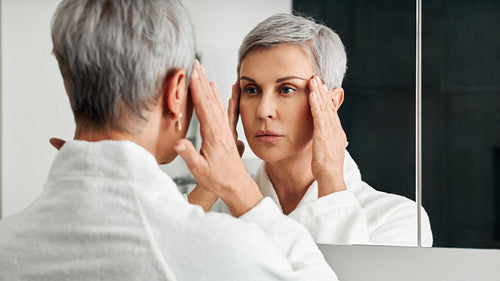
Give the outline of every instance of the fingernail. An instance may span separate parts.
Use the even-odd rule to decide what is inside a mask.
[[[317,86],[316,76],[314,76],[312,80],[312,82],[313,86]]]
[[[205,70],[203,66],[203,65],[200,64],[200,68],[203,74],[204,72],[205,74]]]
[[[197,78],[198,77],[198,73],[196,67],[192,70],[192,75],[191,73],[192,78]]]

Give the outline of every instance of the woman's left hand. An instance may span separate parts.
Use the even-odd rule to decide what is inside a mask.
[[[325,86],[316,74],[309,81],[309,87],[310,91],[309,98],[314,127],[313,136],[313,154],[311,166],[313,175],[318,182],[318,198],[334,192],[346,190],[343,174],[343,169],[345,149],[347,146],[347,138],[340,121],[337,111],[343,99],[343,89],[339,87],[328,91],[326,85]]]
[[[237,146],[241,158],[245,149],[245,145],[242,141],[238,140],[237,125],[239,117],[239,110],[240,88],[239,81],[238,79],[232,87],[232,95],[228,103],[228,113],[229,125],[233,133],[233,136]]]

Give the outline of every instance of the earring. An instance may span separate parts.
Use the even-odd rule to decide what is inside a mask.
[[[182,117],[182,113],[180,113],[178,118],[176,122],[176,131],[179,132],[182,130],[182,126],[180,120]]]

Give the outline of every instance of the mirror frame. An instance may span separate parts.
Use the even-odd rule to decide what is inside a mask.
[[[422,129],[421,125],[422,115],[422,109],[421,76],[421,58],[422,36],[421,28],[422,16],[422,6],[421,0],[416,0],[416,67],[415,104],[416,108],[415,113],[415,153],[416,151],[415,160],[415,198],[417,209],[417,246],[418,248],[422,247],[422,239],[421,222],[422,216],[421,212],[422,208]]]

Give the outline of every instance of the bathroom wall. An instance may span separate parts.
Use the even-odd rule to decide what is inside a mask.
[[[52,161],[56,153],[48,141],[50,137],[55,136],[71,140],[74,127],[74,122],[55,58],[51,54],[50,24],[52,15],[59,0],[25,0],[21,1],[13,0],[1,0],[1,66],[2,70],[1,79],[1,167],[2,217],[11,215],[21,210],[31,203],[41,191]]]

